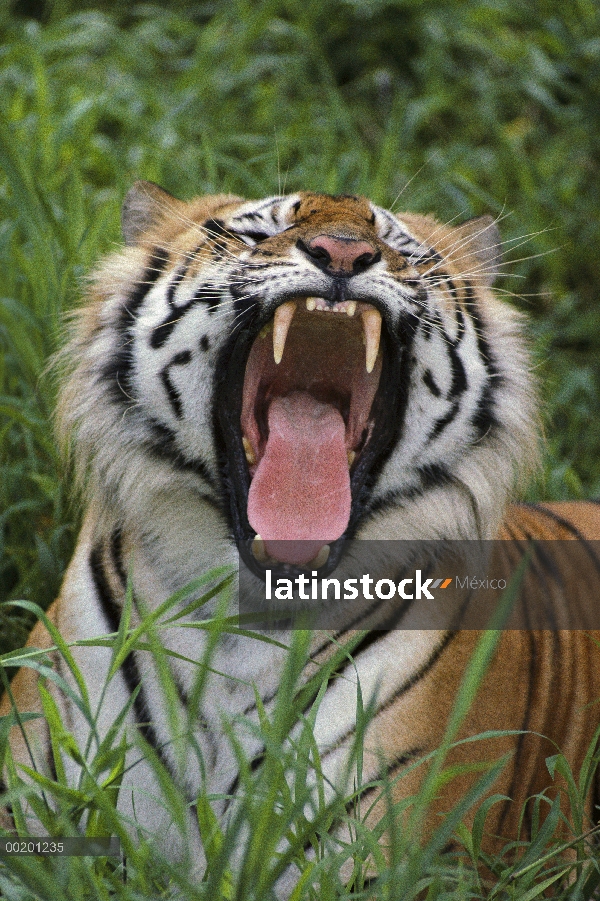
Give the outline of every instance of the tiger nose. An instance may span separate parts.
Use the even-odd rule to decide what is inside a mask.
[[[372,245],[366,241],[349,238],[320,235],[307,242],[304,246],[305,251],[320,267],[338,274],[351,275],[364,270],[378,261],[380,255]]]

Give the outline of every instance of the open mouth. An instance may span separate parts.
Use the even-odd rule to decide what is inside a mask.
[[[252,337],[241,337],[227,367],[235,372],[229,383],[236,400],[233,417],[220,410],[228,445],[233,438],[235,447],[228,454],[234,492],[234,524],[238,525],[240,551],[256,573],[270,566],[326,568],[331,546],[346,534],[353,517],[353,507],[389,429],[379,412],[387,402],[382,397],[390,372],[381,312],[368,302],[348,300],[333,304],[320,297],[295,297],[280,303],[271,319]]]

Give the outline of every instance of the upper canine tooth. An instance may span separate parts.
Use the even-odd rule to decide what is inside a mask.
[[[367,373],[371,373],[374,367],[377,357],[379,349],[382,319],[378,310],[372,308],[362,312],[362,317],[366,350],[366,367]]]
[[[317,304],[316,298],[312,297],[308,297],[306,300],[306,309],[309,311],[314,311],[316,307],[316,302]]]
[[[356,305],[357,307],[356,301],[349,301],[346,308],[346,312],[349,317],[353,317],[356,311]]]
[[[276,364],[280,363],[283,355],[287,334],[293,317],[296,310],[296,303],[292,300],[279,306],[275,312],[274,318],[273,339],[273,344],[274,360]]]

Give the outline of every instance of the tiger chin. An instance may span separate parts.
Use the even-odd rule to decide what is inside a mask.
[[[49,616],[68,642],[117,632],[129,578],[136,597],[151,610],[216,564],[237,564],[240,557],[259,585],[269,564],[334,572],[349,539],[487,540],[497,537],[600,538],[600,510],[592,504],[511,505],[511,498],[538,463],[538,407],[521,316],[495,296],[491,287],[501,265],[499,233],[487,216],[451,228],[423,215],[392,213],[361,197],[303,192],[251,201],[224,194],[182,202],[149,182],[137,182],[125,197],[121,221],[126,246],[102,262],[74,319],[62,359],[63,381],[57,418],[60,437],[72,452],[76,479],[85,499],[85,517],[76,550]],[[497,730],[537,733],[465,743],[450,753],[449,762],[478,765],[508,752],[511,758],[493,788],[513,800],[493,807],[487,822],[490,847],[529,828],[518,822],[524,800],[549,786],[545,757],[559,746],[577,772],[595,730],[600,683],[599,651],[587,632],[505,631],[460,735]],[[467,664],[480,636],[473,630],[391,628],[359,640],[346,675],[357,674],[366,695],[377,689],[377,707],[365,742],[364,783],[379,775],[383,758],[390,774],[439,745]],[[280,647],[229,634],[217,647],[211,665],[226,676],[203,700],[194,738],[205,762],[205,773],[190,752],[183,788],[191,804],[203,784],[214,794],[232,794],[238,781],[236,762],[221,719],[256,713],[255,685],[268,708],[276,695],[284,654]],[[180,707],[166,712],[150,655],[134,650],[111,683],[97,722],[100,735],[136,690],[128,728],[139,728],[169,771],[179,771],[168,740],[170,716],[184,716],[196,672],[184,662],[202,657],[205,632],[173,628],[164,635]],[[314,728],[322,763],[333,780],[352,738],[356,705],[355,685],[337,678],[324,694]],[[127,772],[119,805],[154,835],[168,835],[165,813],[152,798],[152,770],[141,760]],[[26,722],[28,745],[16,727],[10,740],[15,760],[51,773],[53,764],[43,719]],[[103,684],[110,658],[109,650],[76,647],[72,651],[89,687]],[[12,694],[22,711],[40,710],[36,673],[22,668],[12,682]],[[465,775],[449,782],[431,813],[433,823],[463,795],[474,777]],[[83,748],[90,728],[74,705],[56,692],[63,720]],[[423,767],[395,783],[398,795],[416,791]],[[29,641],[35,647],[51,646],[46,630],[38,624]],[[247,734],[244,752],[259,759],[262,748]],[[329,638],[318,633],[315,651],[326,656]],[[597,595],[600,580],[590,565],[589,592]]]

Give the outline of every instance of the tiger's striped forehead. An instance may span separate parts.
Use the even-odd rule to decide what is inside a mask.
[[[238,227],[246,229],[250,222],[259,223],[267,229],[269,234],[277,234],[280,230],[293,225],[317,230],[321,229],[336,230],[340,236],[357,237],[372,233],[375,222],[374,208],[369,201],[364,198],[352,195],[335,196],[305,192],[285,198],[272,198],[256,203],[245,204],[234,216],[231,223],[234,230]]]
[[[155,223],[155,228],[145,236],[155,242],[160,241],[179,252],[198,253],[217,242],[232,251],[239,242],[253,246],[268,238],[283,237],[274,246],[274,250],[282,250],[299,233],[310,237],[322,232],[344,238],[381,241],[393,250],[431,258],[428,236],[443,237],[444,231],[432,218],[410,215],[398,217],[363,197],[352,195],[334,195],[299,192],[288,196],[274,196],[255,201],[245,201],[230,195],[202,197],[185,204],[175,199],[163,204],[162,216]]]

